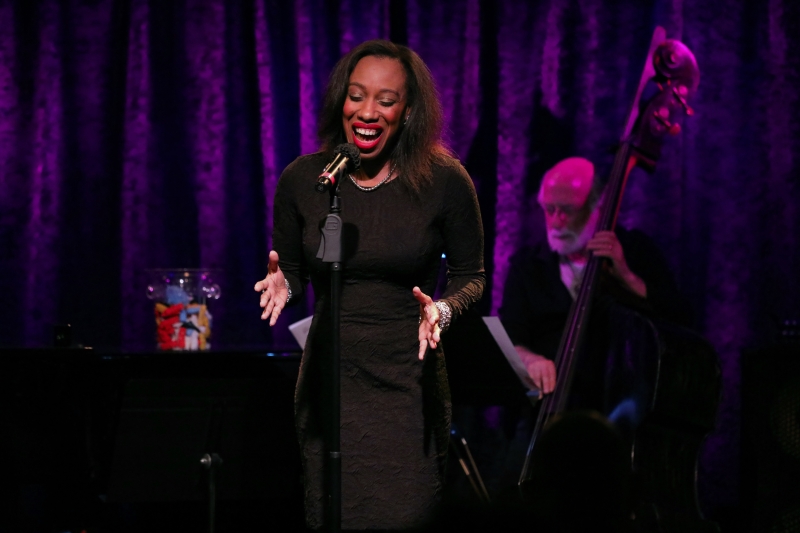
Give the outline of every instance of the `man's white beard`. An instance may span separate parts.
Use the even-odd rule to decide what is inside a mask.
[[[583,228],[578,232],[573,231],[565,228],[559,230],[555,229],[551,229],[548,233],[547,237],[550,248],[554,251],[563,256],[569,255],[583,251],[588,243],[594,235],[599,217],[599,209],[595,208]]]

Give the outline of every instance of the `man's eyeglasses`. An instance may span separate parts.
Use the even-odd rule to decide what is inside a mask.
[[[540,204],[543,209],[547,214],[549,216],[554,216],[558,212],[559,212],[568,218],[574,217],[577,214],[583,209],[583,206],[578,206],[566,204],[567,205],[557,204]]]

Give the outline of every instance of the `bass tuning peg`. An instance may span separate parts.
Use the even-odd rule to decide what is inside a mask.
[[[674,96],[680,103],[684,109],[687,116],[690,116],[694,115],[694,111],[687,103],[685,97],[689,90],[684,85],[674,86],[672,91]]]

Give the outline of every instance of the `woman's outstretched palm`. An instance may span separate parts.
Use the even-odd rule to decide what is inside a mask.
[[[279,258],[278,253],[273,250],[269,254],[268,274],[265,278],[255,284],[254,290],[261,293],[260,306],[264,309],[261,316],[262,321],[269,318],[271,327],[275,324],[279,316],[287,301],[288,295],[285,278],[279,266]]]

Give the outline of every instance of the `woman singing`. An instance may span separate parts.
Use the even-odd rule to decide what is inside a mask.
[[[344,262],[341,301],[341,395],[342,529],[404,529],[419,526],[430,516],[441,494],[450,423],[450,397],[439,333],[481,297],[485,282],[483,263],[483,234],[476,194],[470,177],[441,141],[442,112],[431,74],[418,55],[407,47],[376,39],[359,45],[337,63],[329,80],[319,124],[321,152],[299,157],[283,171],[275,195],[273,244],[266,278],[254,286],[261,294],[262,317],[273,325],[286,304],[300,299],[310,277],[316,298],[314,317],[304,351],[295,397],[296,426],[304,463],[306,522],[314,530],[323,526],[325,434],[329,414],[327,377],[330,373],[330,266],[315,258],[320,244],[320,224],[329,212],[329,195],[315,191],[317,177],[333,156],[333,149],[341,143],[352,143],[360,150],[361,168],[341,179]],[[448,282],[440,300],[433,301],[442,255],[446,254]]]

